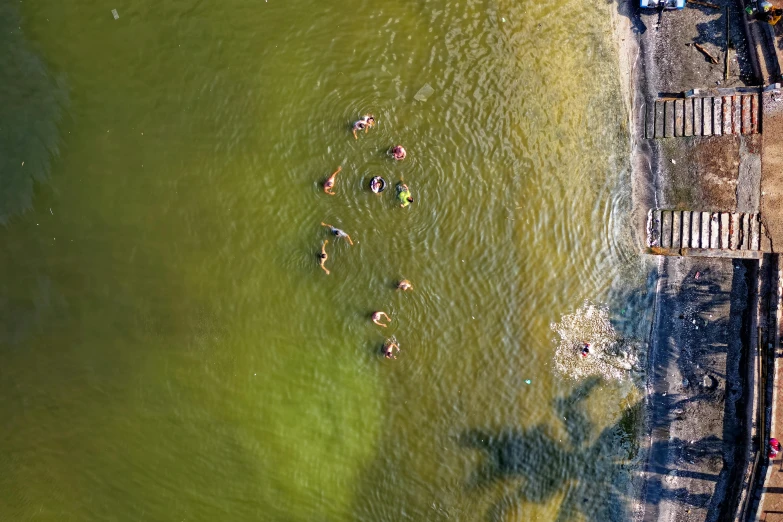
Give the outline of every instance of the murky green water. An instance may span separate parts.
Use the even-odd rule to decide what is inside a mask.
[[[612,5],[579,2],[441,1],[419,2],[147,1],[7,2],[1,11],[0,164],[2,181],[0,255],[0,519],[20,521],[336,521],[602,519],[627,507],[622,469],[632,449],[625,409],[640,397],[631,384],[571,383],[552,372],[553,322],[590,300],[608,303],[618,326],[632,332],[644,288],[624,221],[629,198],[625,120],[610,22]],[[378,197],[365,188],[373,175],[408,182],[417,201],[408,209],[397,208],[390,192]],[[317,268],[315,254],[326,235],[321,220],[344,228],[357,243],[329,242],[329,277]],[[354,141],[348,125],[366,111],[375,114],[379,126]],[[403,348],[396,362],[379,357],[380,344],[393,333]],[[394,318],[388,332],[370,323],[368,314],[381,308]],[[340,164],[335,198],[321,193],[320,182]],[[395,143],[405,144],[410,158],[395,165],[384,154]],[[402,276],[414,282],[414,292],[397,293],[392,286]],[[425,103],[413,99],[426,82],[435,90]]]

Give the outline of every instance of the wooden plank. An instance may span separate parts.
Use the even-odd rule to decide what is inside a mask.
[[[648,101],[645,105],[645,137],[649,139],[655,137],[655,105],[654,101]]]
[[[711,217],[709,212],[701,212],[701,248],[710,248],[710,223]]]
[[[690,248],[700,248],[701,234],[701,212],[692,212],[691,221],[691,241]]]
[[[671,248],[678,249],[683,247],[681,234],[682,226],[682,211],[673,211],[672,220],[672,241]]]
[[[666,248],[671,248],[672,240],[671,242],[672,230],[672,212],[667,210],[662,212],[661,231],[661,247]]]
[[[686,248],[690,247],[691,237],[691,211],[683,211],[681,217],[681,247]]]
[[[720,214],[720,248],[729,249],[729,245],[730,231],[729,232],[730,217],[729,213],[725,212]]]
[[[751,250],[760,250],[760,222],[757,214],[752,214],[750,226],[751,230],[751,234],[750,247]]]
[[[675,112],[674,101],[665,101],[664,137],[674,137],[675,119]]]
[[[703,99],[701,98],[693,98],[693,135],[698,136],[702,135],[702,115],[703,107],[702,103]]]
[[[693,136],[693,119],[694,109],[693,98],[688,99],[684,100],[684,129],[683,136]]]
[[[722,99],[722,135],[731,134],[732,130],[732,105],[730,96],[724,96]]]
[[[712,128],[713,134],[718,136],[722,135],[722,98],[718,97],[713,97],[713,107]]]
[[[674,137],[679,137],[683,136],[684,124],[684,100],[674,100],[675,119],[674,132]]]
[[[655,109],[655,138],[663,138],[665,133],[664,134],[665,124],[665,103],[661,101],[656,101],[654,105]]]
[[[715,212],[716,213],[711,213],[710,222],[710,248],[717,249],[715,248],[720,248],[720,238],[719,234],[720,234],[719,214]]]
[[[751,133],[751,99],[754,97],[751,95],[746,95],[741,97],[742,101],[742,134],[746,135]]]
[[[755,134],[759,132],[759,128],[758,124],[759,118],[759,95],[753,95],[751,99],[751,133]]]
[[[687,250],[662,254],[665,255],[679,255],[691,257],[729,258],[753,259],[757,259],[761,258],[763,254],[761,252],[753,251],[727,251],[716,249],[702,250],[704,249],[685,249]]]
[[[732,130],[733,134],[737,135],[741,134],[741,125],[742,121],[741,110],[741,96],[735,95],[733,99]]]
[[[730,244],[729,248],[734,249],[739,249],[740,227],[740,214],[736,213],[731,213],[730,232]]]

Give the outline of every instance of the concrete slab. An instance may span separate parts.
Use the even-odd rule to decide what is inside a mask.
[[[772,92],[764,92],[762,98],[763,128],[761,154],[762,163],[761,168],[761,215],[774,250],[783,248],[783,138],[783,95]]]
[[[713,127],[712,123],[713,119],[713,98],[703,98],[703,116],[702,120],[703,124],[703,136],[711,136],[713,133]]]
[[[723,135],[723,99],[720,97],[714,97],[713,100],[713,135]]]

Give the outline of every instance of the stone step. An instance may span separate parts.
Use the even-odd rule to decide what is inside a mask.
[[[691,97],[658,99],[648,105],[646,112],[645,131],[646,138],[735,135],[740,134],[746,135],[759,133],[760,106],[758,93],[737,92],[732,94],[709,96],[695,96]]]
[[[647,229],[647,241],[648,253],[666,255],[693,255],[719,257],[759,257],[762,252],[769,249],[763,240],[765,236],[764,227],[758,213],[740,213],[652,209],[648,212]]]

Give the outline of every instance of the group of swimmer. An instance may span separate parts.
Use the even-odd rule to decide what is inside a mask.
[[[356,133],[362,131],[366,132],[377,124],[373,115],[364,115],[352,125],[352,133],[355,139],[359,139]],[[414,202],[409,187],[401,180],[396,187],[396,197],[401,207],[407,207]],[[400,350],[399,344],[394,336],[384,342],[382,350],[385,357],[389,359],[395,359]],[[337,195],[334,191],[337,176],[343,168],[339,166],[326,180],[323,184],[323,189],[326,194]],[[371,314],[370,318],[374,324],[385,328],[391,323],[391,319],[384,311],[376,311]],[[321,222],[322,226],[328,228],[330,233],[339,239],[343,239],[353,246],[353,242],[348,234],[344,231],[327,223]],[[374,194],[381,194],[386,188],[386,181],[380,176],[376,176],[371,179],[369,187]],[[330,240],[326,239],[322,243],[320,251],[317,255],[321,269],[329,276],[330,270],[324,265],[328,259],[326,247]],[[407,155],[405,148],[399,144],[389,149],[389,154],[395,161],[403,161]],[[397,283],[396,288],[403,291],[412,290],[413,286],[406,278]]]

